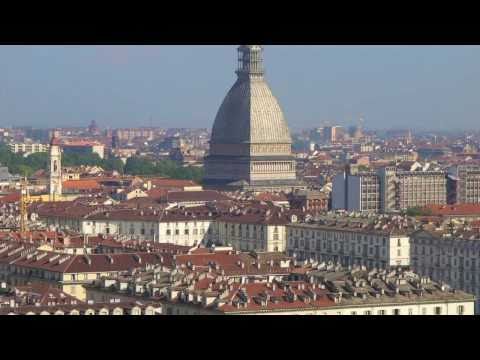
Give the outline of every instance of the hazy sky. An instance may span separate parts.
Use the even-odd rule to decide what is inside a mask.
[[[147,126],[174,127],[211,127],[218,109],[225,95],[236,79],[236,46],[0,46],[0,126],[82,126],[94,119],[103,127]],[[480,46],[265,46],[265,57],[268,81],[281,104],[292,129],[320,126],[322,121],[351,125],[360,117],[364,117],[367,128],[410,127],[421,129],[480,129]]]

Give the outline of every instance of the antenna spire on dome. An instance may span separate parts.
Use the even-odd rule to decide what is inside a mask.
[[[241,45],[238,49],[238,69],[236,73],[239,77],[243,77],[247,76],[250,77],[254,76],[259,77],[263,77],[264,73],[263,62],[263,46],[259,45]]]

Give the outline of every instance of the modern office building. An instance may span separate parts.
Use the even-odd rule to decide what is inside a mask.
[[[364,212],[380,212],[387,213],[408,210],[406,209],[430,205],[442,205],[447,204],[447,177],[445,171],[425,171],[421,170],[411,171],[402,170],[396,167],[385,167],[375,172],[351,174],[348,170],[336,175],[333,181],[332,206],[334,210],[342,210]]]

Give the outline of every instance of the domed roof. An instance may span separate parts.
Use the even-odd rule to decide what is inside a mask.
[[[261,54],[262,46],[249,45],[240,47],[239,69],[237,73],[239,77],[237,81],[228,93],[219,110],[214,123],[211,142],[222,144],[251,143],[292,143],[289,130],[280,106],[263,77],[263,70]]]

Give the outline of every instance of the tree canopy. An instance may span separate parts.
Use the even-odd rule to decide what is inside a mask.
[[[102,159],[95,153],[84,154],[65,152],[62,156],[62,166],[97,166],[101,167],[105,170],[116,170],[122,174],[137,175],[163,176],[178,179],[185,179],[200,182],[203,177],[203,169],[192,167],[183,167],[170,160],[155,161],[144,157],[137,157],[129,158],[125,165],[119,158],[111,157],[107,159]],[[37,153],[24,157],[19,154],[12,153],[5,144],[0,144],[0,163],[4,166],[8,167],[10,173],[24,176],[30,176],[40,169],[48,169],[48,153]]]
[[[411,217],[422,216],[427,216],[431,215],[431,211],[425,208],[419,207],[415,207],[411,208],[408,208],[406,212],[407,216],[413,216]]]
[[[125,174],[136,175],[163,176],[178,179],[183,179],[192,180],[197,182],[201,182],[204,172],[202,168],[190,167],[183,167],[174,162],[169,160],[153,161],[144,157],[132,157],[127,160],[125,167]]]

